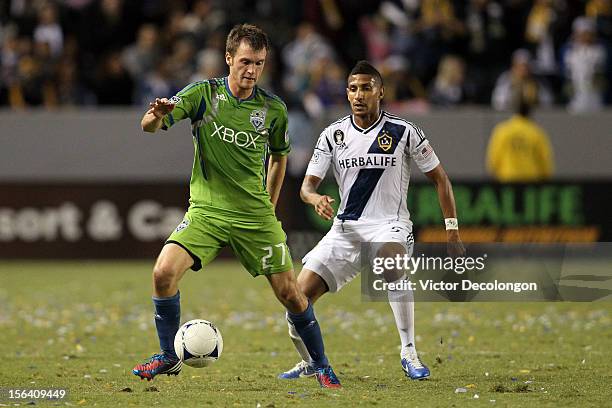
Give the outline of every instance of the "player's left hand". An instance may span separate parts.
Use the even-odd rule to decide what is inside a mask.
[[[461,257],[465,256],[466,251],[460,238],[457,230],[448,230],[447,233],[447,251],[450,257]]]

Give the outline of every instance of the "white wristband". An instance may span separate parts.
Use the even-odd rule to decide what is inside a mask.
[[[458,230],[458,222],[457,218],[445,218],[445,224],[446,230]]]

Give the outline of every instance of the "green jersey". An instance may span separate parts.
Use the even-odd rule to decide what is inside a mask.
[[[251,98],[240,100],[232,95],[225,77],[192,83],[179,92],[174,98],[176,105],[173,111],[163,118],[163,130],[181,120],[189,118],[191,122],[195,154],[190,184],[190,208],[198,208],[241,218],[274,215],[274,210],[266,186],[266,169],[265,162],[267,154],[284,155],[289,154],[290,146],[287,131],[288,120],[286,107],[281,99],[258,87],[254,88]]]

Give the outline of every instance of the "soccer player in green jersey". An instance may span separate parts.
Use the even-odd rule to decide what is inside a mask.
[[[134,375],[150,380],[159,374],[179,374],[182,365],[173,348],[173,341],[180,323],[180,295],[178,283],[188,269],[197,271],[214,259],[223,247],[230,246],[244,267],[254,276],[265,275],[277,297],[287,310],[287,318],[296,328],[314,361],[318,382],[325,388],[339,388],[340,384],[326,358],[321,333],[311,304],[297,286],[284,231],[274,212],[284,176],[290,145],[287,133],[287,111],[283,101],[256,85],[264,67],[269,47],[267,35],[255,25],[242,24],[234,27],[228,35],[225,55],[230,74],[226,77],[192,83],[170,99],[156,98],[140,122],[144,131],[151,132],[168,128],[183,119],[190,119],[195,150],[195,156],[190,184],[190,206],[183,220],[166,241],[153,270],[155,321],[162,353],[153,355],[146,363],[137,365],[133,370]],[[270,153],[267,173],[264,163]]]

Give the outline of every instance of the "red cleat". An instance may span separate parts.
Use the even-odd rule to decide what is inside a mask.
[[[172,375],[177,375],[180,373],[182,366],[182,361],[176,358],[172,358],[163,354],[154,354],[146,363],[135,366],[133,370],[133,374],[140,377],[142,379],[146,379],[150,381],[157,375],[161,374]]]
[[[335,374],[331,366],[326,366],[328,367],[320,368],[316,369],[315,375],[319,383],[322,388],[329,388],[336,389],[343,388],[339,380]]]

